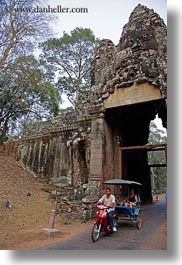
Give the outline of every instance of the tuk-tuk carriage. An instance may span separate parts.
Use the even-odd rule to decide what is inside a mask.
[[[140,214],[141,210],[140,190],[139,188],[142,184],[138,182],[128,180],[120,179],[111,179],[106,181],[103,183],[108,185],[106,186],[114,185],[114,191],[116,199],[115,214],[115,219],[114,217],[117,226],[119,225],[119,221],[128,221],[132,222],[136,224],[137,229],[140,229],[142,226],[142,218]],[[131,207],[127,206],[124,205],[124,201],[127,201],[129,197],[129,191],[131,188],[135,190],[135,194],[137,195],[137,200],[136,205]]]

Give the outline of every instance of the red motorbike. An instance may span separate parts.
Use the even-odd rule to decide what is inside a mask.
[[[103,232],[104,231],[106,235],[111,231],[108,228],[109,222],[108,218],[108,214],[107,209],[109,209],[109,207],[103,204],[98,204],[97,207],[98,209],[96,213],[96,217],[94,221],[94,224],[92,228],[91,237],[93,242],[95,242],[99,239],[101,232]]]

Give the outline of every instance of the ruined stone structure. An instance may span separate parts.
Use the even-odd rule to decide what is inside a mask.
[[[66,223],[71,218],[89,219],[92,215],[95,203],[104,188],[103,181],[113,178],[121,178],[139,181],[143,184],[141,195],[143,201],[151,201],[151,194],[150,171],[147,159],[147,150],[145,146],[148,142],[150,120],[154,120],[156,113],[162,119],[163,127],[167,127],[167,109],[166,105],[167,93],[167,54],[166,47],[167,29],[162,19],[152,10],[144,6],[138,5],[130,15],[129,22],[125,25],[118,45],[116,47],[109,39],[102,40],[93,60],[91,75],[92,85],[88,105],[80,106],[77,112],[64,114],[52,120],[30,126],[23,136],[19,148],[19,153],[23,162],[33,173],[44,181],[55,186],[50,193],[50,197],[57,201],[57,212],[62,215]]]

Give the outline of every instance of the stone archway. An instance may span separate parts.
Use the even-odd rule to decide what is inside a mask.
[[[158,101],[153,101],[137,104],[112,108],[107,109],[105,114],[106,128],[106,142],[111,143],[106,153],[106,163],[114,164],[114,170],[112,166],[106,165],[106,170],[104,174],[104,180],[111,178],[121,178],[133,180],[143,183],[142,192],[142,200],[146,202],[151,202],[152,198],[151,193],[150,168],[148,162],[147,150],[145,146],[148,142],[150,121],[154,119],[155,116],[158,112],[158,108],[165,113],[166,111],[165,100],[156,100]]]

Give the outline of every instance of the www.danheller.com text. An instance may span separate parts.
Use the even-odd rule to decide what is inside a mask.
[[[16,12],[33,13],[88,13],[88,8],[82,7],[63,7],[60,5],[55,6],[57,7],[52,7],[49,5],[46,7],[42,7],[38,6],[31,8],[22,8],[20,7],[14,8],[15,13]]]

